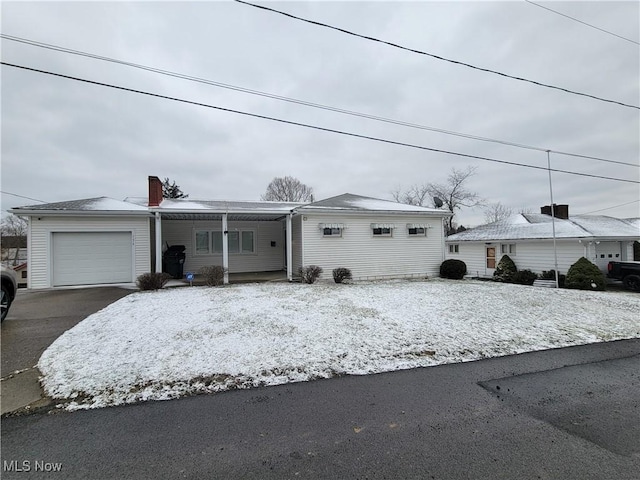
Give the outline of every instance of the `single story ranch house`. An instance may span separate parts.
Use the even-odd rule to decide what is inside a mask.
[[[225,284],[229,273],[280,271],[291,281],[302,266],[319,265],[324,269],[323,278],[330,279],[333,268],[344,267],[351,269],[354,279],[370,279],[437,276],[445,254],[443,221],[450,213],[444,210],[420,207],[348,194],[310,203],[214,201],[162,198],[162,181],[153,176],[149,178],[149,198],[131,198],[121,201],[105,197],[11,208],[12,213],[28,218],[28,289],[38,289],[56,287],[133,283],[139,275],[152,271],[162,271],[163,253],[171,246],[184,245],[184,272],[197,273],[202,266],[218,265],[226,267]]]
[[[556,247],[559,273],[566,274],[570,266],[582,257],[587,258],[606,273],[608,261],[633,261],[633,242],[640,240],[640,218],[622,219],[597,215],[569,215],[569,205],[554,205],[554,219],[550,206],[542,207],[540,214],[526,213],[514,215],[502,220],[467,230],[450,236],[446,238],[447,251],[445,256],[449,259],[459,259],[466,263],[468,276],[483,278],[493,276],[496,267],[503,255],[509,255],[519,270],[528,269],[538,274],[554,269],[553,220],[555,224]]]

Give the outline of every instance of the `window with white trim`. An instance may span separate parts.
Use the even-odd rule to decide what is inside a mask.
[[[459,252],[459,244],[449,244],[449,253],[456,254],[460,253]]]
[[[427,230],[430,226],[426,224],[407,224],[407,231],[409,236],[427,236]]]
[[[328,223],[322,223],[318,225],[320,230],[321,230],[324,237],[342,237],[342,233],[344,228],[344,224]]]
[[[502,244],[501,247],[501,252],[502,254],[506,254],[515,255],[516,253],[516,244]]]
[[[371,224],[371,227],[373,236],[378,236],[391,237],[393,230],[395,226],[391,224]]]
[[[223,231],[217,231],[197,230],[195,233],[195,255],[221,255],[223,251]],[[232,230],[228,232],[228,248],[229,254],[254,254],[256,250],[255,241],[255,230]]]

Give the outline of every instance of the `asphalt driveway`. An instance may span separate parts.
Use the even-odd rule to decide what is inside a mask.
[[[1,328],[1,378],[17,370],[23,370],[35,366],[44,350],[63,333],[87,317],[119,299],[135,291],[116,287],[98,287],[94,288],[36,291],[20,290]]]

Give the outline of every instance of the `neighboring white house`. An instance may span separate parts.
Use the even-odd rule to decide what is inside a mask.
[[[607,216],[577,215],[570,216],[566,205],[557,205],[554,211],[556,216],[555,221],[556,253],[554,254],[552,217],[550,207],[542,207],[542,214],[517,214],[503,220],[474,228],[446,237],[446,258],[457,259],[466,262],[468,275],[481,278],[492,276],[499,261],[505,253],[513,260],[519,270],[528,269],[538,273],[554,269],[556,255],[559,273],[566,274],[570,266],[581,257],[586,257],[606,273],[608,261],[624,261],[633,260],[633,242],[640,240],[640,219],[619,219]]]
[[[11,213],[28,218],[28,266],[29,288],[36,289],[64,286],[132,283],[143,273],[162,270],[163,252],[170,246],[181,245],[185,247],[184,271],[197,273],[202,266],[222,265],[229,273],[283,271],[290,280],[302,265],[320,265],[324,270],[323,278],[331,278],[332,268],[343,267],[351,269],[355,279],[389,278],[437,275],[444,256],[443,218],[451,214],[443,210],[412,206],[348,194],[309,204],[278,202],[199,201],[187,199],[162,199],[162,182],[156,177],[149,177],[149,197],[119,201],[105,197],[14,208]]]

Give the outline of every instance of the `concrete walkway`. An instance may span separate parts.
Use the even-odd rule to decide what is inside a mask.
[[[52,404],[50,399],[46,398],[39,382],[40,371],[34,367],[9,376],[0,380],[0,415],[17,411],[32,410]]]

